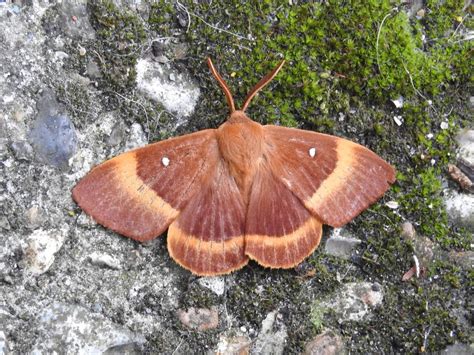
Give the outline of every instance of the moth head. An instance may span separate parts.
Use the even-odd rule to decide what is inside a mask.
[[[252,89],[245,98],[243,106],[240,110],[236,110],[232,94],[228,86],[225,81],[217,71],[214,66],[212,61],[210,57],[208,57],[207,60],[208,65],[211,72],[218,82],[222,89],[225,95],[228,104],[230,109],[230,118],[235,113],[239,115],[244,114],[244,113],[254,96],[274,78],[281,69],[285,62],[285,60],[283,60],[269,73],[260,80]]]

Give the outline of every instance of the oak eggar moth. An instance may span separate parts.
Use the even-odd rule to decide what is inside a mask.
[[[99,223],[125,236],[141,242],[156,238],[168,228],[168,249],[171,256],[178,264],[198,275],[214,275],[227,274],[244,266],[251,258],[267,268],[290,268],[299,264],[315,250],[320,242],[323,224],[338,227],[344,225],[381,197],[395,179],[395,170],[387,162],[365,147],[341,138],[314,132],[271,125],[263,126],[251,120],[244,112],[253,97],[274,78],[283,65],[283,61],[250,91],[241,110],[236,110],[231,92],[208,58],[209,68],[224,92],[230,111],[227,121],[218,128],[206,130],[166,140],[124,153],[95,167],[73,188],[72,196],[79,206]]]

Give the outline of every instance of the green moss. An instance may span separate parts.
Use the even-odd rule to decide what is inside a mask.
[[[91,23],[95,29],[99,39],[100,46],[97,48],[90,48],[97,52],[104,77],[100,84],[118,91],[121,91],[134,85],[136,77],[135,65],[140,52],[140,47],[147,36],[142,22],[136,14],[130,11],[122,11],[117,8],[112,1],[104,0],[105,1],[88,2],[88,8],[90,12]]]

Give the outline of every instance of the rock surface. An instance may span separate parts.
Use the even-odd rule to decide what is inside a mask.
[[[38,341],[33,347],[32,353],[36,354],[57,352],[58,353],[99,354],[116,349],[123,346],[130,345],[138,351],[145,341],[144,337],[133,333],[126,329],[108,321],[101,316],[91,313],[87,310],[79,306],[54,303],[41,311],[37,319],[36,330],[39,334]]]

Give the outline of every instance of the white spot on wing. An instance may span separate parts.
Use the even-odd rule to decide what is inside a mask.
[[[169,165],[170,161],[170,159],[168,157],[164,156],[161,161],[163,165],[163,166],[167,167]]]
[[[310,157],[314,158],[316,154],[316,148],[312,147],[313,148],[310,148],[308,152],[310,156]]]

